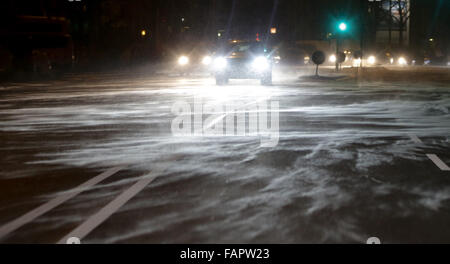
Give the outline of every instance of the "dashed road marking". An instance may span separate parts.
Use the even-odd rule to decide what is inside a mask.
[[[426,154],[429,159],[433,161],[436,166],[443,171],[450,171],[450,167],[447,166],[437,155],[433,154]]]
[[[117,211],[124,205],[132,198],[140,192],[148,185],[157,178],[160,173],[165,171],[168,165],[162,165],[161,162],[172,162],[177,160],[183,157],[182,155],[174,155],[160,162],[158,167],[157,167],[150,172],[150,174],[144,176],[132,186],[123,192],[117,197],[112,201],[93,215],[72,231],[57,242],[59,244],[66,244],[68,239],[72,237],[75,237],[81,240],[86,236],[93,230],[101,224]]]
[[[426,154],[426,155],[437,167],[443,171],[450,171],[450,167],[449,167],[435,154]],[[411,140],[415,142],[416,143],[423,144],[422,140],[418,137],[415,135],[411,134],[409,135],[411,139]]]
[[[415,143],[419,143],[422,144],[423,143],[421,139],[415,135],[410,135],[411,140],[415,142]]]
[[[100,182],[113,175],[128,166],[124,165],[112,168],[85,182],[77,187],[71,191],[65,192],[57,197],[42,205],[25,214],[14,220],[0,227],[0,239],[28,223],[47,212],[79,194],[84,191]]]
[[[58,244],[66,244],[68,238],[72,237],[76,237],[82,239],[102,223],[123,206],[127,202],[141,191],[157,177],[155,176],[150,177],[146,176],[137,182],[132,186],[126,190],[104,207],[85,221],[83,223],[68,234],[58,241]]]

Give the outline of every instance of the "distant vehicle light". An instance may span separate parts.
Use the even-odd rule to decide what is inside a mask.
[[[204,58],[203,56],[202,62],[204,65],[208,65],[211,64],[212,60],[213,59],[209,56],[205,56]]]
[[[255,59],[252,64],[252,67],[258,71],[262,71],[268,68],[269,67],[269,63],[267,59],[263,56],[262,56],[255,58]]]
[[[226,67],[227,65],[227,60],[225,58],[221,57],[217,57],[214,61],[214,67],[216,70],[220,70]]]
[[[376,62],[376,57],[374,56],[369,56],[368,58],[368,62],[369,64],[374,65]]]
[[[189,62],[189,58],[186,56],[180,56],[178,60],[178,64],[183,66],[188,64]]]
[[[405,58],[404,57],[400,57],[398,60],[398,64],[401,65],[407,65],[407,62]]]
[[[311,58],[309,56],[305,56],[304,59],[304,64],[308,64],[310,62]]]
[[[330,62],[335,63],[337,59],[335,55],[331,55],[329,58],[329,60]]]
[[[280,63],[281,59],[281,57],[279,56],[274,56],[274,61],[276,64]]]

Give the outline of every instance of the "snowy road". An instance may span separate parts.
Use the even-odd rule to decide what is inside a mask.
[[[450,242],[450,171],[446,170],[450,164],[450,88],[449,84],[358,82],[352,80],[328,81],[308,81],[287,76],[275,78],[273,86],[260,86],[257,81],[246,80],[232,81],[228,86],[218,87],[210,77],[174,77],[116,73],[112,74],[75,74],[58,81],[11,83],[0,86],[0,243],[56,243],[78,228],[83,234],[82,243],[337,243],[349,242],[364,243],[369,237],[378,236],[383,243]],[[176,102],[182,101],[193,105],[195,98],[210,106],[238,101],[244,105],[275,101],[279,103],[279,141],[275,147],[260,147],[260,136],[174,136],[171,131],[171,124],[175,116],[171,109]]]

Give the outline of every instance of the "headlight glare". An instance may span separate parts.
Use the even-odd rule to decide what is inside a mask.
[[[178,64],[183,66],[184,65],[185,65],[189,63],[189,58],[186,56],[180,56],[178,60]]]
[[[353,67],[359,67],[361,64],[361,58],[357,58],[359,59],[353,59]]]
[[[337,56],[333,54],[333,56],[332,54],[329,58],[329,60],[331,63],[335,63],[337,59],[336,57]]]
[[[268,68],[269,66],[269,62],[266,57],[261,56],[256,58],[255,59],[252,64],[252,67],[258,71],[262,71]]]
[[[215,69],[219,70],[225,68],[227,65],[227,60],[225,58],[221,57],[216,57],[214,61],[214,65]]]
[[[212,60],[210,56],[205,56],[206,57],[203,57],[202,62],[203,63],[201,64],[208,65],[210,64]]]

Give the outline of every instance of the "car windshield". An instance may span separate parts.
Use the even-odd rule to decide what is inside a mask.
[[[233,43],[228,46],[226,51],[229,53],[234,53],[232,52],[240,53],[259,54],[267,52],[267,50],[262,43],[256,43],[246,42],[244,43]]]
[[[242,44],[233,45],[232,47],[233,51],[240,52],[264,52],[264,49],[262,44],[258,43],[240,43]]]

